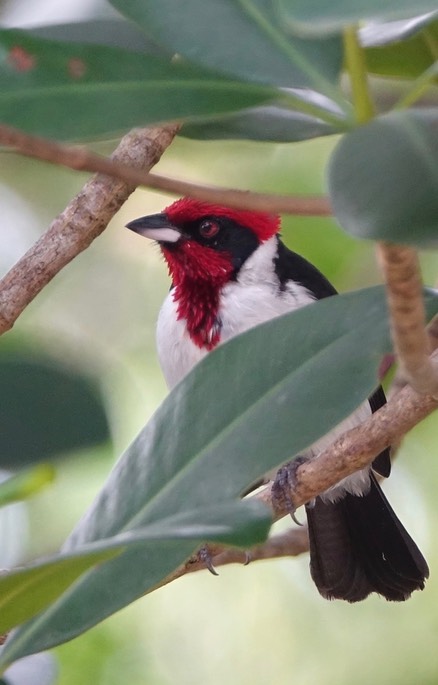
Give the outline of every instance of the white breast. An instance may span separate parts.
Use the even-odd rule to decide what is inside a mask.
[[[173,298],[174,292],[170,291],[162,306],[158,317],[156,334],[158,355],[163,374],[169,388],[173,387],[209,352],[194,344],[187,331],[185,321],[177,319],[177,304]]]

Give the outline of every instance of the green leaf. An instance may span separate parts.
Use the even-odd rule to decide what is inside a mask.
[[[19,569],[7,574],[3,573],[0,577],[0,634],[7,633],[10,629],[34,616],[57,598],[81,575],[91,567],[119,554],[120,549],[116,548],[90,550],[83,554],[71,554],[54,560],[42,561],[27,567]],[[1,652],[1,659],[6,650]]]
[[[167,48],[186,57],[191,61],[220,70],[228,74],[249,80],[289,87],[311,87],[317,90],[324,88],[323,82],[337,83],[342,63],[342,46],[339,38],[311,41],[289,36],[284,31],[270,2],[266,0],[168,0],[111,0],[111,4],[123,14],[142,26],[146,33]]]
[[[213,351],[173,390],[117,464],[100,494],[67,543],[66,551],[71,552],[86,545],[121,533],[131,535],[138,529],[158,524],[167,518],[182,516],[186,525],[192,509],[207,511],[238,497],[247,485],[303,450],[349,415],[374,389],[381,356],[391,350],[385,295],[383,288],[374,288],[319,301],[295,312],[270,321],[235,338]],[[127,551],[82,578],[63,596],[34,622],[21,627],[9,644],[8,659],[45,649],[73,637],[152,589],[191,553],[193,543],[169,540],[160,542],[159,553],[146,544]],[[438,297],[428,292],[426,300],[429,316],[438,311]]]
[[[108,440],[109,430],[104,408],[97,389],[91,380],[80,375],[52,360],[34,355],[3,350],[0,356],[0,466],[16,469],[30,463],[47,460],[63,452],[95,445]]]
[[[337,219],[346,231],[358,237],[421,245],[438,243],[438,137],[437,133],[438,112],[435,108],[395,112],[384,116],[344,137],[335,150],[330,161],[328,178],[331,203]]]
[[[43,488],[54,480],[55,473],[53,467],[48,464],[40,464],[35,467],[24,470],[0,483],[0,507],[4,506],[8,504],[28,498],[39,492]]]
[[[435,62],[435,58],[430,48],[429,39],[434,40],[438,43],[438,21],[427,28],[428,35],[427,40],[423,31],[400,43],[393,43],[376,47],[366,47],[366,61],[368,70],[372,73],[387,76],[405,78],[416,78]]]
[[[291,110],[285,107],[265,106],[242,111],[238,113],[187,124],[181,129],[181,135],[189,138],[202,139],[241,139],[276,142],[288,142],[299,141],[332,134],[339,132],[340,128],[329,124],[317,117]]]
[[[152,123],[234,111],[247,107],[251,107],[278,97],[278,91],[269,87],[230,80],[211,71],[153,56],[95,45],[63,44],[36,38],[19,31],[0,30],[0,120],[31,133],[56,137],[60,139],[87,138],[113,134],[134,127]]]
[[[419,0],[413,5],[412,0],[364,0],[333,0],[329,2],[323,0],[277,0],[279,12],[286,24],[294,31],[299,31],[307,35],[318,35],[336,32],[350,25],[366,21],[381,21],[401,19],[411,19],[414,15],[437,11],[436,0]]]
[[[49,559],[0,577],[0,633],[4,633],[24,621],[32,618],[55,600],[90,567],[100,562],[99,580],[96,590],[101,599],[110,585],[99,585],[106,574],[106,565],[102,563],[122,552],[126,558],[138,554],[145,555],[153,567],[163,566],[166,570],[162,578],[174,568],[168,568],[167,559],[178,553],[182,560],[187,557],[194,548],[205,541],[219,541],[242,546],[248,546],[262,541],[266,538],[271,522],[269,510],[258,502],[250,501],[236,501],[196,509],[163,519],[145,527],[79,547],[73,551],[61,553]],[[4,666],[29,652],[25,644],[29,634],[38,633],[42,618],[38,617],[18,630],[8,641],[0,656],[0,663]],[[83,606],[76,605],[75,613],[70,616],[63,628],[65,635],[75,636],[75,626],[86,618],[86,591],[82,596]],[[116,585],[129,586],[138,573],[142,572],[142,568],[132,568],[119,577]],[[93,574],[85,576],[93,583]],[[53,607],[49,607],[48,613],[53,612]],[[146,566],[143,572],[149,573]],[[118,592],[115,586],[112,591]]]

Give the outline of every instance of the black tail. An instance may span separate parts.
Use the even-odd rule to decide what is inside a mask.
[[[342,599],[352,602],[363,600],[373,591],[392,601],[405,601],[415,589],[423,589],[425,580],[429,574],[428,566],[422,554],[393,511],[373,475],[369,493],[361,497],[348,494],[341,500],[335,503],[326,503],[318,497],[313,505],[306,506],[309,530],[311,575],[321,595],[328,599]]]

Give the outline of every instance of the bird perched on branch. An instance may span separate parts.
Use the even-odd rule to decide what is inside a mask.
[[[161,213],[139,218],[129,223],[128,228],[158,242],[167,263],[172,280],[172,287],[160,311],[157,327],[158,354],[166,381],[171,388],[179,381],[207,354],[219,344],[260,323],[308,304],[315,300],[336,295],[336,290],[320,272],[302,257],[286,248],[279,237],[280,218],[259,212],[236,210],[183,197]],[[392,601],[404,601],[414,590],[422,589],[429,572],[423,556],[391,508],[377,482],[375,473],[388,477],[390,471],[389,450],[385,450],[367,467],[346,478],[306,505],[309,533],[311,575],[322,596],[356,602],[375,592]],[[386,402],[383,391],[380,387],[354,414],[308,449],[301,459],[312,459],[332,443],[339,434],[361,422]],[[285,473],[293,478],[293,462],[291,467],[279,471],[274,489],[278,494],[284,485]]]

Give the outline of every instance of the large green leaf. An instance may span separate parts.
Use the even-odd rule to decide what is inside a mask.
[[[52,360],[30,353],[9,351],[5,349],[0,356],[0,466],[16,469],[33,462],[48,460],[61,453],[101,443],[109,439],[108,425],[102,402],[97,389],[91,380]]]
[[[190,509],[210,510],[238,497],[248,484],[306,448],[352,412],[371,392],[375,385],[380,358],[390,350],[385,294],[382,288],[373,288],[323,300],[251,330],[213,351],[174,389],[117,464],[100,494],[67,543],[65,550],[71,552],[96,541],[157,523],[169,517],[190,516]],[[10,643],[5,658],[9,659],[45,649],[73,637],[153,588],[191,552],[191,543],[161,541],[160,553],[156,554],[153,547],[145,545],[129,550],[83,577],[63,596],[35,621],[20,628]],[[430,316],[438,311],[438,297],[428,292],[426,300]]]
[[[277,0],[279,11],[285,22],[294,31],[300,31],[309,35],[317,35],[337,32],[346,26],[365,21],[380,21],[402,19],[409,19],[422,13],[433,12],[437,9],[436,0],[417,0],[414,5],[411,0],[363,0],[330,0],[311,0]]]
[[[312,87],[323,92],[327,81],[333,83],[337,82],[342,64],[342,46],[339,38],[311,41],[289,36],[285,33],[270,0],[168,0],[110,0],[112,4],[123,14],[137,22],[148,34],[167,48],[186,57],[191,61],[249,80],[289,87]]]
[[[29,132],[66,139],[107,135],[149,123],[229,112],[256,105],[279,96],[277,91],[270,87],[231,80],[205,69],[154,56],[96,45],[59,43],[33,37],[26,33],[18,31],[0,30],[0,121],[23,129]]]
[[[77,43],[89,43],[97,45],[103,45],[151,54],[169,56],[168,52],[145,34],[141,29],[131,22],[120,19],[90,19],[84,21],[60,24],[51,24],[29,29],[30,35],[40,38],[58,41]]]
[[[169,572],[167,561],[177,553],[181,559],[187,557],[193,549],[204,541],[218,541],[247,546],[263,541],[267,535],[271,522],[267,508],[255,501],[230,501],[227,503],[196,509],[166,518],[134,531],[124,532],[116,536],[79,547],[73,551],[60,553],[51,558],[11,572],[0,577],[0,634],[35,616],[53,602],[87,570],[100,562],[100,583],[105,572],[105,561],[122,553],[126,554],[139,552],[149,559],[149,565],[157,568],[161,566]],[[0,662],[3,667],[29,652],[26,643],[31,633],[38,632],[41,619],[37,618],[13,635],[1,653]],[[77,624],[83,622],[87,612],[84,605],[82,609],[77,607],[64,626],[65,638],[74,636]],[[128,586],[142,569],[129,569],[125,577],[120,577],[117,582]],[[108,584],[102,584],[97,592],[102,601],[103,593],[117,591]],[[148,574],[147,566],[143,571]],[[48,614],[53,610],[49,606]]]
[[[336,148],[330,161],[328,179],[331,202],[336,217],[345,230],[360,237],[423,245],[427,243],[438,243],[438,111],[434,109],[395,112],[382,117],[344,137]]]

